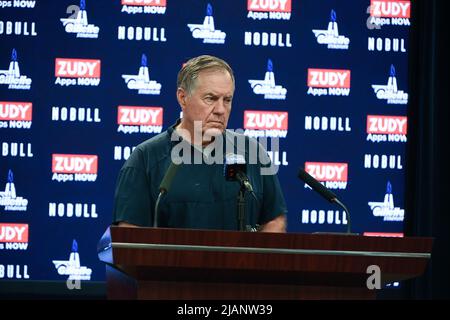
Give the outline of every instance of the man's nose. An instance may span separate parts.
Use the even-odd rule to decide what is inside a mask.
[[[225,114],[227,110],[226,103],[224,100],[225,99],[218,99],[215,105],[214,109],[214,113],[219,114]]]

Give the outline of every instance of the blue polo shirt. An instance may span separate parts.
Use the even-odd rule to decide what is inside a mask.
[[[163,196],[159,204],[158,227],[164,227],[198,229],[239,230],[237,199],[240,188],[239,181],[227,181],[224,176],[224,163],[212,163],[204,160],[200,165],[192,163],[195,156],[205,159],[215,156],[215,150],[208,147],[213,152],[208,154],[208,150],[200,150],[189,145],[189,151],[192,161],[188,164],[181,164],[176,173],[169,192]],[[159,186],[171,162],[171,155],[173,148],[180,147],[178,143],[188,143],[176,134],[177,139],[171,139],[175,126],[179,124],[180,120],[166,131],[142,143],[136,147],[119,172],[115,193],[113,213],[113,225],[122,221],[141,226],[153,226],[153,220],[155,203],[159,193]],[[247,164],[247,175],[252,185],[258,201],[248,192],[245,197],[245,203],[246,224],[251,226],[262,225],[287,212],[284,197],[276,174],[261,174],[261,168],[267,169],[270,165],[270,160],[264,148],[254,139],[226,130],[223,135],[223,150],[225,151],[227,141],[239,137],[245,139],[245,146],[235,144],[233,152],[244,156]],[[251,149],[258,150],[260,157],[251,163]]]

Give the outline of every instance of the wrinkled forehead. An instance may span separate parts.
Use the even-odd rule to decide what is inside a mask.
[[[199,90],[203,92],[206,91],[210,91],[216,94],[232,95],[234,92],[235,86],[232,75],[228,71],[224,69],[215,68],[211,68],[200,71],[196,79],[195,79],[193,91]]]

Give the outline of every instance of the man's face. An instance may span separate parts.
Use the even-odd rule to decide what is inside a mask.
[[[232,79],[229,73],[223,70],[204,70],[199,73],[195,87],[190,95],[183,89],[179,88],[177,92],[177,97],[183,112],[183,121],[187,129],[194,130],[194,121],[201,121],[201,133],[205,140],[210,140],[211,137],[221,134],[226,129],[231,109],[234,87]]]

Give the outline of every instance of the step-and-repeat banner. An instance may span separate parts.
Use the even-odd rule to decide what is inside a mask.
[[[404,208],[405,145],[407,141],[408,65],[408,40],[411,1],[383,0],[82,0],[0,0],[0,279],[63,280],[105,280],[104,267],[97,257],[96,244],[111,221],[114,189],[118,172],[136,145],[163,131],[181,115],[176,99],[176,76],[183,63],[193,56],[208,54],[219,56],[229,62],[236,74],[236,90],[228,128],[243,129],[248,136],[269,139],[268,151],[273,163],[279,167],[278,174],[288,207],[288,232],[346,232],[347,219],[342,209],[326,201],[297,178],[298,168],[302,167],[336,194],[348,207],[351,214],[353,231],[370,235],[402,236]],[[270,140],[279,139],[279,148],[272,150]]]

